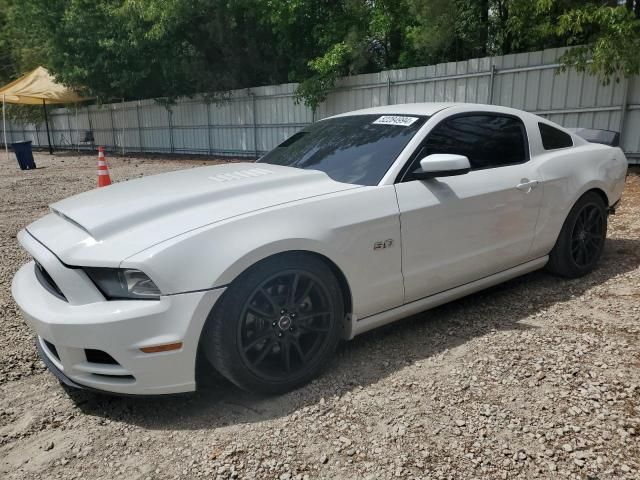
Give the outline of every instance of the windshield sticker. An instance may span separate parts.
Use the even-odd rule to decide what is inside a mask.
[[[386,115],[380,117],[372,123],[375,124],[393,125],[402,126],[409,126],[419,119],[416,117],[402,116],[390,115]]]

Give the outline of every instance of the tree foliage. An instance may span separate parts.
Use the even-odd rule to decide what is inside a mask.
[[[296,97],[315,110],[341,76],[490,55],[507,54],[563,46],[576,46],[561,59],[566,64],[601,76],[603,81],[637,73],[640,68],[639,42],[640,0],[241,0],[0,0],[0,80],[6,82],[42,64],[51,70],[60,81],[104,100],[166,97],[168,103],[175,97],[284,82],[301,82]]]
[[[561,16],[557,28],[558,35],[566,36],[569,44],[579,45],[567,51],[561,59],[565,67],[574,66],[580,71],[585,71],[600,76],[604,83],[609,83],[612,78],[619,80],[620,76],[630,76],[640,72],[640,19],[637,15],[640,11],[640,0],[635,4],[636,12],[622,6],[611,7],[607,6],[598,8],[594,5],[589,5],[582,9],[570,11]],[[633,2],[627,2],[628,7]]]

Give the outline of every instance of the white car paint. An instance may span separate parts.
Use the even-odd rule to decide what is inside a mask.
[[[502,167],[499,175],[492,169],[472,171],[465,175],[441,178],[423,182],[417,181],[398,183],[396,187],[402,223],[403,269],[405,288],[405,302],[413,301],[507,269],[530,259],[529,255],[542,198],[542,188],[534,188],[526,193],[516,187],[525,178],[535,178],[531,162],[525,164]]]
[[[336,182],[321,172],[266,164],[240,163],[199,168],[136,179],[78,195],[51,205],[52,212],[28,226],[19,235],[20,244],[46,269],[68,301],[53,296],[37,281],[33,261],[21,268],[14,278],[12,292],[27,321],[37,333],[43,352],[65,376],[78,384],[113,392],[139,394],[173,393],[195,389],[195,363],[200,333],[211,310],[228,285],[251,265],[274,254],[294,250],[314,252],[333,264],[344,278],[350,303],[344,335],[346,339],[378,326],[544,266],[570,208],[583,193],[595,187],[603,192],[611,206],[621,198],[627,162],[620,149],[588,143],[572,133],[574,147],[549,152],[543,149],[537,122],[563,129],[533,114],[498,106],[444,103],[392,105],[343,114],[426,115],[430,117],[394,162],[377,186],[363,186]],[[529,162],[424,181],[397,182],[403,167],[432,128],[449,116],[469,112],[491,112],[515,115],[524,122],[529,142]],[[136,268],[147,274],[163,293],[159,300],[107,301],[80,267]],[[83,351],[88,348],[106,351],[118,361],[119,367],[87,363]],[[141,347],[182,341],[179,351],[148,354],[140,352]],[[42,340],[55,344],[58,360]],[[373,249],[377,241],[388,242],[389,248]]]
[[[197,344],[206,316],[225,289],[216,289],[179,295],[165,295],[158,301],[107,301],[82,271],[68,268],[59,261],[52,252],[23,229],[18,238],[27,251],[43,265],[63,290],[70,302],[59,299],[44,289],[34,276],[34,261],[27,263],[15,274],[12,291],[25,319],[35,330],[41,347],[51,362],[68,377],[81,385],[117,393],[140,394],[178,393],[195,389],[195,356],[191,346]],[[88,363],[83,349],[96,349],[105,351],[118,360],[120,366]],[[185,346],[179,351],[144,355],[139,348],[182,340]],[[55,345],[59,361],[44,343],[44,339]],[[135,381],[130,380],[127,375],[134,375]]]
[[[471,169],[470,163],[467,157],[462,155],[446,154],[432,154],[420,160],[420,165],[423,171],[428,172],[444,172],[458,170],[462,170],[466,171]]]

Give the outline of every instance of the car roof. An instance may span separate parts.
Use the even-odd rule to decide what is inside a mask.
[[[559,129],[572,136],[575,146],[582,145],[588,143],[584,139],[560,125],[549,120],[529,112],[499,105],[492,105],[475,103],[453,102],[423,102],[418,103],[392,104],[347,112],[327,118],[334,118],[357,115],[364,115],[368,114],[379,115],[421,115],[430,117],[443,110],[455,107],[463,107],[458,109],[464,113],[476,111],[485,111],[519,116],[524,121],[545,123],[555,128]]]
[[[417,103],[395,104],[375,107],[347,112],[330,117],[331,118],[346,116],[369,114],[396,114],[421,115],[430,116],[441,110],[455,106],[472,105],[470,104],[451,102],[424,102],[422,103]]]

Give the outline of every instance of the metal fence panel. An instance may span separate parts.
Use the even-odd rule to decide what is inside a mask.
[[[269,150],[312,121],[351,110],[398,103],[455,101],[477,103],[492,103],[531,111],[567,127],[603,128],[622,132],[622,146],[631,162],[640,164],[640,79],[636,77],[603,85],[597,78],[572,70],[559,73],[557,60],[566,49],[551,49],[542,51],[476,59],[351,76],[338,80],[336,87],[313,115],[310,109],[295,100],[295,83],[259,87],[225,92],[212,101],[199,96],[181,99],[169,106],[152,99],[78,108],[49,109],[52,144],[59,148],[92,148],[96,145],[119,151],[181,153],[245,156],[257,156]],[[10,121],[7,136],[8,142],[26,139],[41,147],[47,146],[45,124],[23,125]],[[93,131],[95,143],[81,143],[86,131]]]

